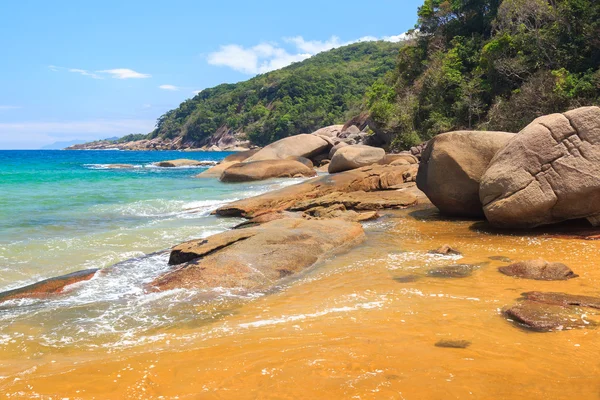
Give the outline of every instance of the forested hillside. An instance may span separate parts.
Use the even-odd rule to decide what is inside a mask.
[[[374,84],[367,93],[366,106],[379,133],[391,139],[396,147],[403,148],[450,130],[474,128],[517,132],[537,116],[554,112],[562,112],[573,107],[600,103],[600,2],[595,0],[426,0],[418,13],[417,38],[402,48],[394,72]]]
[[[247,138],[261,146],[283,137],[315,130],[323,126],[343,122],[360,108],[366,91],[375,81],[394,69],[400,44],[384,42],[363,42],[324,52],[304,61],[276,71],[270,72],[236,84],[224,84],[205,90],[159,118],[156,130],[151,134],[151,138],[159,137],[169,139],[183,135],[184,140],[201,141],[214,133],[224,125],[235,131],[246,133]]]

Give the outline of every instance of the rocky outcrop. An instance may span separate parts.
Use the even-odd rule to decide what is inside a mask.
[[[417,177],[417,185],[440,211],[446,215],[466,217],[480,217],[484,215],[482,205],[479,198],[479,186],[481,178],[495,154],[509,142],[515,135],[510,133],[500,132],[458,131],[442,134],[437,136],[429,142],[422,156]]]
[[[193,167],[212,166],[216,165],[216,162],[210,161],[200,161],[188,159],[178,159],[174,160],[171,160],[158,162],[153,165],[160,167],[168,168],[185,167]]]
[[[569,267],[561,263],[550,263],[541,259],[533,260],[523,261],[499,268],[498,270],[505,275],[526,279],[541,280],[566,280],[578,277]]]
[[[289,157],[302,157],[309,158],[327,152],[330,147],[330,143],[322,138],[309,134],[299,134],[301,135],[292,136],[279,140],[263,148],[251,157],[247,159],[248,162],[257,161],[285,159]]]
[[[302,183],[267,193],[256,197],[240,200],[229,204],[217,209],[216,214],[223,216],[237,216],[251,218],[266,213],[287,210],[299,203],[306,200],[319,198],[335,192],[344,193],[362,191],[367,192],[389,190],[410,180],[416,166],[386,166],[374,165],[333,175],[329,175],[312,179]]]
[[[220,178],[222,182],[230,183],[256,181],[274,178],[311,177],[317,176],[315,170],[298,161],[292,160],[266,160],[264,161],[258,161],[239,163],[230,166],[224,170]]]
[[[562,114],[553,114],[538,118],[525,128],[500,151],[495,155],[481,181],[480,197],[484,207],[486,217],[493,225],[511,228],[527,228],[579,218],[588,218],[594,226],[600,223],[600,107],[585,107]]]
[[[230,167],[236,164],[244,161],[256,153],[260,149],[251,150],[235,153],[228,156],[224,159],[217,165],[212,167],[205,171],[195,176],[195,178],[220,178],[224,171]]]
[[[48,279],[20,288],[0,293],[0,302],[11,300],[27,298],[39,298],[54,294],[62,293],[66,287],[75,283],[92,279],[98,270],[99,269],[88,269],[57,277]]]
[[[353,145],[339,148],[332,157],[328,169],[329,173],[334,173],[346,171],[378,163],[385,158],[385,152],[383,149],[361,145]]]
[[[282,279],[296,274],[312,266],[323,258],[344,250],[364,239],[364,232],[360,224],[337,219],[326,221],[295,219],[280,219],[254,227],[226,232],[204,239],[188,242],[173,248],[170,263],[179,265],[176,269],[156,279],[151,286],[159,290],[166,290],[178,288],[193,288],[197,289],[221,287],[238,288],[249,290],[261,290],[270,288]]]
[[[362,211],[369,210],[394,209],[405,208],[417,204],[417,197],[408,192],[392,190],[390,191],[378,191],[372,192],[358,191],[345,193],[335,192],[328,194],[324,196],[297,202],[294,206],[290,207],[290,211],[306,211],[318,207],[323,208],[327,208],[340,205],[347,209]]]
[[[322,136],[333,138],[338,137],[338,136],[343,130],[344,125],[333,125],[325,127],[324,127],[312,133],[313,135]]]

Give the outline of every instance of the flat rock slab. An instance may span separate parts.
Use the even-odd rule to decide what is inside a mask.
[[[200,161],[188,159],[179,159],[175,160],[171,160],[163,161],[155,163],[156,166],[161,167],[167,168],[184,167],[211,166],[218,164],[212,161]]]
[[[358,191],[347,193],[335,192],[315,199],[311,199],[299,202],[289,209],[292,211],[302,211],[317,207],[331,207],[337,205],[343,205],[346,209],[367,211],[385,209],[396,209],[403,208],[417,204],[417,199],[413,194],[402,191],[380,191],[370,192]]]
[[[583,319],[583,312],[573,307],[566,307],[558,305],[542,303],[535,301],[526,300],[515,305],[509,308],[504,311],[505,315],[512,320],[520,324],[524,327],[536,331],[548,331],[579,328],[583,328],[596,323]]]
[[[540,292],[535,291],[523,293],[523,297],[528,300],[557,305],[568,306],[577,306],[600,309],[600,297],[567,294],[558,292]]]
[[[298,219],[282,219],[269,222],[262,225],[223,233],[204,239],[187,242],[173,248],[170,263],[177,264],[178,268],[156,279],[151,285],[154,289],[165,290],[180,288],[194,288],[201,289],[223,287],[251,290],[263,290],[271,287],[283,278],[299,273],[324,258],[351,247],[364,239],[364,232],[360,224],[337,219],[325,221]]]
[[[539,280],[545,280],[549,281],[556,280],[566,280],[578,277],[569,267],[561,263],[552,263],[541,259],[537,260],[531,260],[519,262],[498,268],[499,272],[509,276],[526,279]]]
[[[69,274],[44,280],[21,288],[15,289],[0,293],[0,302],[4,302],[10,300],[28,298],[37,298],[44,297],[49,295],[61,293],[65,287],[78,282],[90,280],[96,273],[99,269],[87,269]]]
[[[251,218],[265,213],[289,210],[299,203],[308,200],[319,198],[335,192],[342,193],[356,192],[360,191],[367,192],[388,190],[413,178],[416,166],[412,165],[406,166],[383,166],[377,165],[353,170],[334,175],[329,175],[316,178],[291,186],[254,197],[233,202],[217,209],[216,214],[223,216],[233,216]]]

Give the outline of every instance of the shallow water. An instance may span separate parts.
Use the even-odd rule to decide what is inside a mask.
[[[246,398],[299,399],[309,398],[404,399],[490,398],[570,398],[597,399],[600,395],[599,331],[593,328],[537,334],[518,328],[504,318],[500,309],[513,303],[522,292],[536,290],[598,295],[600,242],[533,236],[491,234],[473,229],[473,222],[440,220],[432,210],[404,210],[365,225],[368,237],[363,245],[320,264],[296,280],[265,294],[224,293],[213,301],[201,293],[186,292],[125,296],[107,301],[124,303],[118,311],[125,325],[149,318],[156,323],[155,329],[135,332],[119,341],[109,335],[91,336],[89,332],[102,327],[102,315],[96,320],[88,318],[95,308],[89,305],[62,311],[60,302],[111,279],[101,275],[80,286],[52,307],[40,306],[44,311],[11,325],[11,332],[24,335],[6,340],[0,348],[0,389],[8,398],[35,397],[49,398],[146,399]],[[568,264],[581,277],[569,281],[545,282],[516,279],[497,273],[497,267],[507,264],[504,257],[519,260],[541,257]],[[427,270],[458,262],[479,265],[470,277],[456,279],[431,277]],[[42,343],[34,339],[55,330],[65,320],[62,336],[87,338],[79,343],[61,343],[59,334],[55,343]],[[463,252],[463,256],[446,257],[431,255],[427,251],[448,243]],[[434,346],[441,340],[468,341],[470,345],[463,349]],[[113,275],[127,281],[134,281],[135,263]],[[129,309],[144,310],[140,315],[126,314]],[[83,313],[88,325],[75,322]]]

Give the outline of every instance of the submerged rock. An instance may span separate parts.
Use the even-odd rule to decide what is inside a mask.
[[[495,154],[507,144],[516,134],[501,132],[458,131],[441,134],[429,141],[422,155],[417,178],[417,185],[443,214],[464,217],[483,217],[484,213],[479,196],[479,186],[481,178]]]
[[[435,343],[435,347],[447,348],[464,349],[470,346],[471,342],[470,341],[462,340],[441,340]]]
[[[465,264],[456,264],[458,265],[453,265],[435,268],[428,270],[427,273],[428,276],[442,278],[463,278],[471,276],[473,272],[479,268],[479,265]]]
[[[105,168],[110,169],[131,169],[135,168],[135,166],[131,164],[109,164],[105,166]]]
[[[491,257],[487,257],[491,260],[505,262],[509,262],[513,261],[508,257],[504,256],[489,256]]]
[[[44,280],[21,288],[15,289],[0,293],[0,302],[4,302],[10,300],[26,298],[38,298],[60,293],[68,286],[78,282],[90,280],[96,273],[99,269],[88,269]]]
[[[579,306],[600,309],[600,297],[567,294],[556,292],[538,292],[535,291],[523,293],[523,297],[528,300],[550,304],[566,306]]]
[[[236,216],[250,218],[266,213],[292,209],[298,204],[305,201],[319,198],[335,192],[340,193],[357,192],[361,191],[368,192],[387,190],[403,183],[410,178],[413,166],[383,166],[377,165],[349,171],[334,175],[327,175],[258,196],[230,203],[216,210],[217,214],[223,216]]]
[[[282,219],[269,222],[262,225],[240,230],[230,231],[204,239],[187,242],[173,248],[170,263],[177,264],[178,268],[156,279],[151,285],[155,288],[161,290],[180,288],[208,288],[223,287],[256,290],[269,288],[285,277],[299,273],[325,257],[332,255],[360,242],[364,239],[364,232],[360,224],[337,219],[325,221],[297,219]]]
[[[417,275],[407,275],[403,276],[397,277],[392,278],[394,279],[394,281],[401,283],[410,283],[418,281],[420,278],[421,280],[421,276]]]
[[[328,169],[329,173],[336,173],[351,170],[378,163],[385,158],[385,152],[383,149],[364,145],[352,145],[350,146],[340,147],[332,156]]]
[[[259,161],[239,163],[235,164],[224,170],[220,178],[222,182],[232,183],[241,182],[257,181],[275,178],[310,177],[316,176],[316,172],[313,169],[300,162],[293,160],[266,160],[264,161]]]
[[[529,228],[573,219],[586,218],[595,226],[600,225],[600,140],[600,107],[585,107],[562,114],[554,114],[541,117],[535,120],[511,140],[502,150],[497,153],[481,180],[480,196],[487,218],[493,225],[508,228]]]
[[[571,269],[564,264],[560,263],[550,263],[541,259],[533,260],[524,261],[498,268],[500,272],[506,275],[520,278],[538,280],[566,280],[578,277]]]

